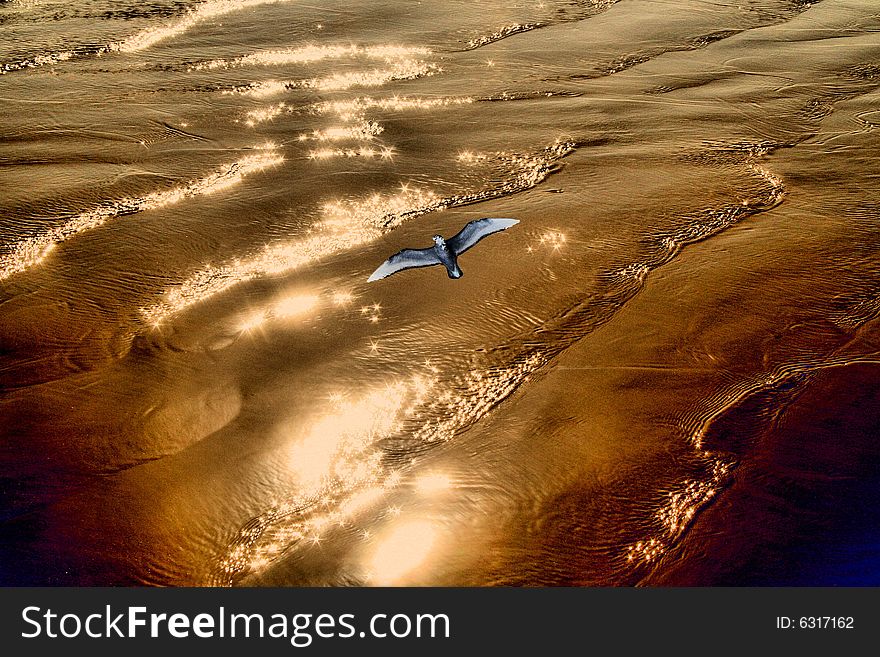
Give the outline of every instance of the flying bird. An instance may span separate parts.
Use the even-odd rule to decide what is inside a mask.
[[[368,282],[379,280],[406,269],[418,268],[442,264],[446,267],[449,278],[456,279],[462,277],[463,273],[457,262],[458,257],[488,235],[504,230],[518,223],[518,219],[502,218],[482,218],[468,223],[454,236],[447,241],[440,235],[433,235],[434,246],[426,249],[404,249],[389,258],[369,276]]]

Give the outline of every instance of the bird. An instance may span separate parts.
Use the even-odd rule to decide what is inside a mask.
[[[462,278],[463,274],[457,260],[460,255],[475,245],[486,236],[504,230],[517,224],[520,220],[508,218],[487,218],[470,221],[454,236],[447,241],[440,235],[431,236],[435,246],[423,249],[404,249],[389,258],[372,273],[367,282],[380,280],[400,271],[442,264],[446,267],[449,278],[454,279]]]

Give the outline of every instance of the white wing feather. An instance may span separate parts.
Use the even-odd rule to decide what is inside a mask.
[[[461,254],[472,247],[485,237],[496,232],[499,232],[519,223],[519,220],[508,218],[483,218],[469,222],[458,234],[448,240],[447,243],[456,256]]]
[[[434,252],[433,248],[419,250],[411,249],[404,249],[389,258],[369,276],[368,282],[372,282],[389,276],[399,271],[412,268],[426,267],[433,265],[441,264],[441,262]]]

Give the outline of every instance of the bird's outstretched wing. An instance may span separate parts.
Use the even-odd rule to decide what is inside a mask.
[[[518,223],[520,220],[508,218],[484,218],[472,221],[465,225],[461,231],[446,242],[456,256],[461,254],[472,247],[485,237],[496,232],[506,229]]]
[[[425,267],[433,265],[442,264],[432,248],[418,250],[414,249],[404,249],[389,258],[369,276],[368,282],[372,282],[389,276],[397,272],[407,269]]]

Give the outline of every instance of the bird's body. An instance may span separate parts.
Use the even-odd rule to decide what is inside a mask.
[[[369,278],[369,282],[381,279],[406,269],[424,267],[441,264],[445,266],[449,278],[456,279],[461,278],[463,273],[458,264],[458,257],[486,236],[506,229],[520,222],[515,219],[493,218],[484,218],[468,222],[461,231],[447,241],[440,235],[433,235],[434,246],[426,249],[404,249],[387,259]]]
[[[447,271],[448,277],[454,279],[460,278],[463,274],[457,262],[457,255],[440,235],[434,236],[435,244],[432,250],[440,262],[446,267]]]

